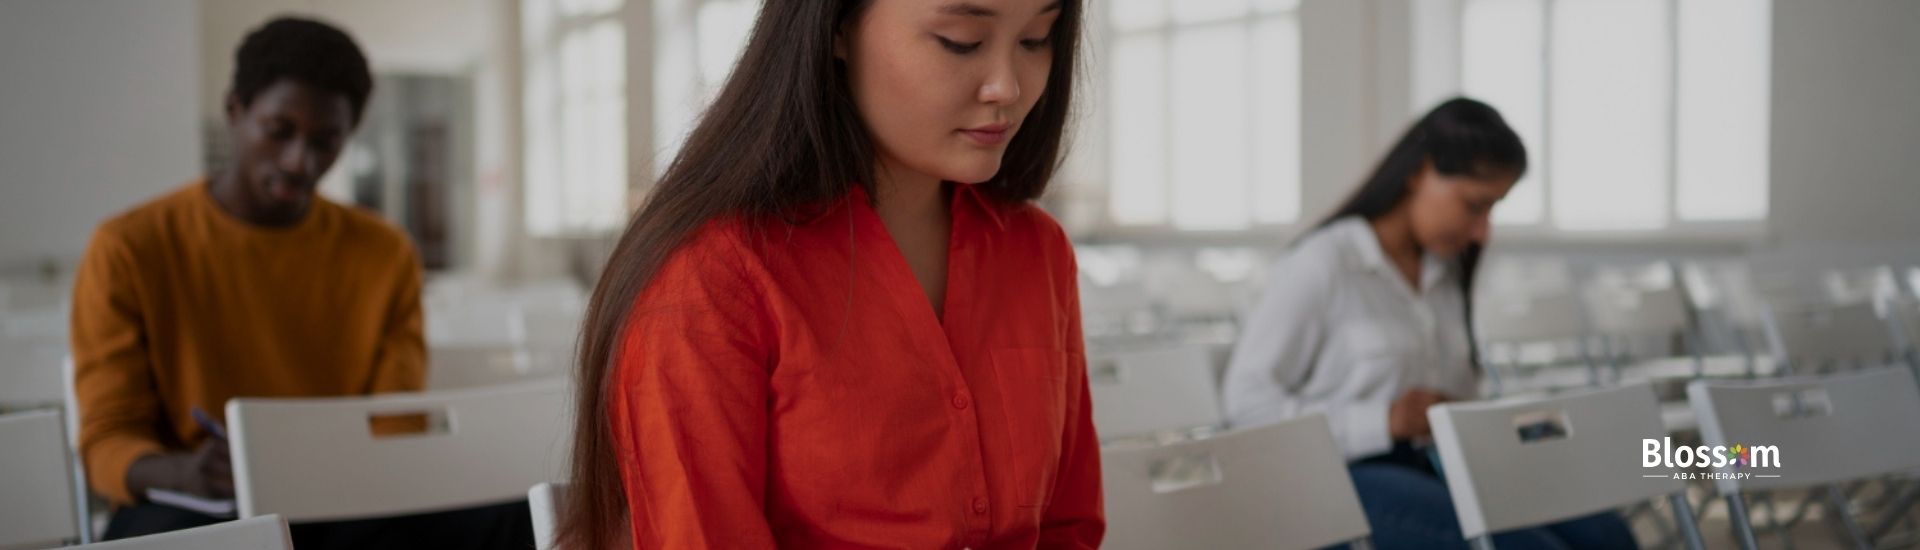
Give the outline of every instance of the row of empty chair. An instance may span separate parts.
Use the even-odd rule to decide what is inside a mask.
[[[1893,476],[1872,481],[1912,502],[1917,494],[1904,473],[1920,465],[1903,446],[1875,449],[1875,436],[1913,438],[1912,428],[1876,427],[1864,417],[1920,425],[1920,389],[1913,384],[1911,328],[1900,312],[1918,302],[1908,289],[1864,301],[1823,284],[1820,292],[1788,300],[1729,284],[1700,288],[1701,271],[1658,265],[1610,275],[1598,274],[1582,286],[1569,277],[1557,290],[1526,293],[1478,311],[1483,348],[1509,343],[1560,343],[1537,362],[1573,367],[1517,373],[1560,376],[1556,384],[1487,392],[1491,400],[1443,405],[1430,412],[1450,486],[1476,489],[1454,492],[1464,531],[1471,538],[1612,509],[1654,511],[1664,507],[1672,519],[1653,518],[1662,542],[1698,548],[1700,535],[1694,523],[1712,504],[1725,503],[1741,546],[1752,549],[1757,532],[1746,503],[1754,494],[1768,502],[1782,491],[1809,491],[1830,518],[1879,515],[1870,527],[1849,523],[1843,545],[1882,540],[1908,509],[1898,502],[1876,507],[1835,500],[1835,480]],[[1173,457],[1213,456],[1197,468],[1190,459],[1155,462],[1144,474],[1117,456],[1106,458],[1110,515],[1114,525],[1158,525],[1162,519],[1190,527],[1195,540],[1236,548],[1233,537],[1271,527],[1280,517],[1242,518],[1245,502],[1264,502],[1268,511],[1313,506],[1256,491],[1200,497],[1214,491],[1274,486],[1266,477],[1293,475],[1290,471],[1224,466],[1246,462],[1209,455],[1208,441],[1230,441],[1253,431],[1222,424],[1218,398],[1222,346],[1170,324],[1163,304],[1124,284],[1108,288],[1130,290],[1116,304],[1086,304],[1084,314],[1162,316],[1153,322],[1136,321],[1120,339],[1090,339],[1089,377],[1105,453],[1154,452]],[[1641,441],[1670,437],[1683,446],[1767,443],[1784,448],[1796,465],[1776,478],[1701,481],[1701,476],[1646,475],[1637,463],[1612,462],[1607,469],[1581,468],[1598,457],[1636,452]],[[1536,417],[1553,410],[1561,437],[1536,445],[1517,436],[1515,419]],[[1843,413],[1773,410],[1776,401],[1811,392]],[[1108,541],[1112,547],[1165,548],[1164,538],[1116,527]],[[1179,498],[1111,486],[1130,476],[1148,476],[1147,488],[1178,488]],[[1344,539],[1282,539],[1269,547],[1313,547]],[[1523,361],[1521,350],[1516,346],[1496,350],[1495,361]],[[1162,474],[1197,470],[1201,481],[1161,479]],[[1788,536],[1770,513],[1759,527]],[[1554,474],[1545,478],[1516,475],[1527,467]],[[1321,490],[1313,496],[1339,503],[1342,493]],[[1131,493],[1159,505],[1120,502]],[[1325,458],[1340,466],[1338,452],[1328,445]],[[1495,445],[1457,443],[1477,436]],[[1555,487],[1570,494],[1544,494],[1540,487]],[[1344,468],[1329,474],[1345,484]]]
[[[429,326],[450,327],[430,319],[519,319],[520,330],[495,331],[490,341],[478,330],[434,343],[435,371],[485,364],[457,357],[459,349],[519,354],[506,372],[455,382],[439,379],[427,394],[309,400],[236,400],[229,404],[241,517],[303,522],[439,510],[525,498],[531,485],[562,481],[568,430],[564,377],[548,376],[564,370],[577,329],[579,300],[555,293],[538,300],[430,292]],[[1097,424],[1104,439],[1111,547],[1311,547],[1366,538],[1366,526],[1323,418],[1308,417],[1273,426],[1229,430],[1222,425],[1218,404],[1219,342],[1161,341],[1136,333],[1136,346],[1093,345],[1089,364]],[[1489,477],[1452,479],[1478,472],[1510,472],[1505,465],[1562,462],[1556,481],[1605,483],[1615,477],[1573,468],[1578,461],[1549,453],[1621,444],[1636,451],[1659,391],[1609,375],[1606,388],[1439,406],[1431,414],[1450,486],[1474,488],[1474,503],[1456,502],[1468,537],[1536,524],[1547,511],[1602,510],[1682,493],[1685,484],[1622,481],[1619,488],[1567,503],[1564,496],[1499,492]],[[1784,482],[1719,487],[1744,522],[1743,494],[1792,487],[1819,487],[1841,480],[1920,467],[1892,454],[1916,457],[1904,444],[1861,450],[1864,436],[1920,441],[1907,431],[1920,417],[1920,395],[1907,369],[1872,369],[1887,362],[1862,360],[1851,368],[1798,368],[1799,377],[1762,380],[1693,380],[1685,406],[1698,416],[1703,441],[1778,442],[1794,461],[1816,469],[1782,475]],[[71,449],[56,412],[29,412],[0,418],[0,437],[54,442],[55,455],[17,462],[71,470]],[[1514,436],[1515,418],[1541,416],[1563,424],[1564,437],[1545,442],[1519,441],[1513,457],[1489,458],[1481,445],[1457,443],[1477,437]],[[425,433],[379,438],[368,429],[371,416],[420,415],[431,420]],[[1788,358],[1811,345],[1790,343],[1792,317],[1777,316],[1768,326],[1769,355]],[[1822,395],[1825,415],[1778,407],[1778,395]],[[1864,331],[1836,313],[1810,313],[1803,320],[1847,335]],[[0,495],[9,522],[17,510],[73,510],[56,496],[21,505]],[[329,478],[365,471],[404,472],[368,487],[332,482]],[[1878,301],[1852,313],[1870,312],[1881,332],[1893,337],[1890,309]],[[70,513],[32,524],[71,534],[85,520]],[[537,527],[554,494],[551,485],[533,492]],[[447,318],[445,312],[489,301],[510,303],[489,315],[484,305]],[[1583,323],[1635,325],[1582,309]],[[537,348],[549,355],[554,372],[528,367]],[[1528,498],[1550,499],[1553,505],[1525,506],[1514,515],[1502,510]],[[504,457],[469,468],[443,468],[474,456]],[[1827,339],[1814,342],[1857,351],[1873,344]],[[1839,311],[1859,304],[1815,304],[1795,311]],[[553,322],[532,322],[528,311],[552,312]],[[1665,302],[1659,294],[1638,294],[1636,304]],[[1885,415],[1881,424],[1859,423],[1861,413]],[[547,327],[564,336],[543,339],[534,333]],[[72,484],[62,482],[68,503],[77,497]],[[0,453],[30,448],[0,442]],[[1770,397],[1733,398],[1741,389]],[[1832,425],[1854,425],[1873,430],[1826,429]],[[287,438],[304,430],[324,437]],[[381,493],[410,487],[409,496]],[[429,327],[430,340],[449,334]],[[1683,316],[1697,324],[1698,307]],[[0,548],[19,543],[0,536]],[[1205,315],[1180,316],[1215,323]],[[1536,308],[1522,317],[1544,317]]]
[[[506,434],[481,432],[483,422],[506,427],[539,412],[525,407],[544,399],[516,400],[499,391],[445,400],[389,399],[354,403],[234,401],[236,448],[318,453],[346,463],[291,477],[241,465],[264,458],[261,453],[244,453],[235,470],[262,477],[239,486],[271,481],[243,496],[242,515],[251,521],[156,537],[155,545],[113,548],[168,548],[166,541],[237,530],[258,530],[245,548],[274,548],[284,519],[337,519],[475,504],[528,495],[542,546],[548,542],[564,486],[552,462],[565,459],[558,446],[519,440],[513,449]],[[1172,443],[1128,442],[1103,448],[1110,548],[1306,548],[1364,540],[1370,531],[1323,417],[1309,416],[1286,422]],[[1490,548],[1490,535],[1652,500],[1669,502],[1689,548],[1703,548],[1681,481],[1672,473],[1702,471],[1708,468],[1649,468],[1621,457],[1664,435],[1649,386],[1630,385],[1559,396],[1437,405],[1431,411],[1437,447],[1465,535]],[[1831,486],[1841,481],[1920,468],[1920,390],[1908,369],[1894,368],[1774,381],[1694,382],[1689,389],[1704,420],[1707,445],[1762,444],[1780,448],[1777,466],[1747,466],[1750,476],[1716,480],[1733,503],[1752,490]],[[440,407],[476,428],[463,434],[393,445],[417,447],[397,454],[366,447],[378,444],[365,434],[366,414]],[[290,426],[339,432],[331,436],[357,443],[329,453],[283,441],[270,445],[245,431]],[[504,452],[507,466],[475,466],[489,471],[431,472],[432,449],[450,452]],[[319,487],[329,482],[353,481],[342,469],[406,470],[416,479],[365,479],[367,483],[406,486],[406,494],[387,494],[372,486]],[[1822,406],[1809,410],[1781,410],[1781,395],[1819,395]],[[1741,514],[1735,516],[1742,548],[1756,547]],[[318,464],[280,457],[286,467],[315,468]],[[503,401],[519,404],[475,409],[479,403]],[[525,395],[539,395],[554,388],[526,388]],[[1545,423],[1555,430],[1521,430]]]
[[[1204,354],[1197,346],[1119,353],[1095,360],[1090,367],[1096,425],[1105,441],[1103,455],[1110,525],[1109,547],[1309,548],[1363,537],[1366,533],[1342,459],[1322,416],[1304,417],[1274,426],[1222,427]],[[1636,459],[1645,441],[1672,441],[1655,389],[1644,382],[1560,393],[1443,404],[1430,409],[1436,448],[1467,538],[1474,538],[1652,502],[1665,507],[1673,518],[1662,521],[1676,542],[1699,549],[1698,514],[1688,496],[1689,481],[1712,467],[1648,468]],[[1754,525],[1748,520],[1746,498],[1752,493],[1796,489],[1828,493],[1840,482],[1920,469],[1920,389],[1906,364],[1849,371],[1765,379],[1694,380],[1687,385],[1687,406],[1701,419],[1700,438],[1669,444],[1695,446],[1765,445],[1778,448],[1784,459],[1773,469],[1719,469],[1768,476],[1713,481],[1730,510],[1737,541],[1753,549]],[[1885,529],[1855,528],[1848,543],[1866,543],[1885,534]],[[1838,506],[1829,512],[1843,515],[1856,507]],[[1820,406],[1794,408],[1795,399]]]
[[[534,379],[565,376],[572,368],[581,321],[585,312],[585,294],[576,284],[560,281],[509,288],[491,288],[455,280],[431,285],[425,294],[426,330],[430,364],[428,386],[432,389],[461,389]]]

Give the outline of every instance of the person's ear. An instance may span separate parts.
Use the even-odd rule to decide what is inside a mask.
[[[233,126],[241,119],[244,114],[245,107],[232,92],[228,92],[225,97],[223,104],[226,121],[229,126]]]
[[[1406,195],[1413,196],[1421,192],[1435,174],[1435,169],[1431,160],[1423,160],[1418,168],[1409,175],[1406,188]]]

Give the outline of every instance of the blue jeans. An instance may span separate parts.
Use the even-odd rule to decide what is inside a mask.
[[[1424,454],[1410,457],[1405,449],[1397,448],[1396,452],[1384,457],[1359,461],[1349,465],[1349,471],[1372,530],[1372,544],[1379,550],[1415,549],[1467,549],[1467,544],[1460,530],[1451,498],[1443,479],[1426,463]],[[1630,527],[1618,514],[1610,511],[1544,526],[1494,534],[1493,543],[1502,550],[1557,549],[1580,550],[1638,549]]]

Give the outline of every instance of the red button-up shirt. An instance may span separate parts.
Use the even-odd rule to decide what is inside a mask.
[[[968,186],[954,185],[944,315],[939,318],[863,192],[855,191],[820,218],[795,226],[723,220],[709,223],[673,254],[635,303],[618,357],[613,417],[634,538],[639,547],[934,548],[1094,548],[1104,533],[1097,439],[1091,421],[1074,260],[1066,235],[1055,221],[1032,204],[1000,205]]]

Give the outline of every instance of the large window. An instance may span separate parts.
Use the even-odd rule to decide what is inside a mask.
[[[1109,199],[1108,217],[1113,224],[1193,230],[1236,230],[1297,221],[1300,213],[1300,45],[1297,0],[1115,0],[1110,4],[1107,99]]]
[[[525,0],[521,1],[524,72],[524,176],[525,219],[529,233],[540,237],[600,233],[618,229],[626,218],[627,162],[625,75],[625,34],[621,19],[622,0]]]
[[[654,0],[653,5],[655,42],[654,89],[654,151],[651,176],[662,174],[700,114],[712,101],[743,50],[760,5],[760,0]]]
[[[1460,17],[1462,91],[1497,106],[1529,145],[1534,169],[1496,210],[1496,222],[1570,230],[1658,230],[1702,222],[1765,220],[1768,210],[1768,175],[1770,3],[1765,0],[1466,0]]]

